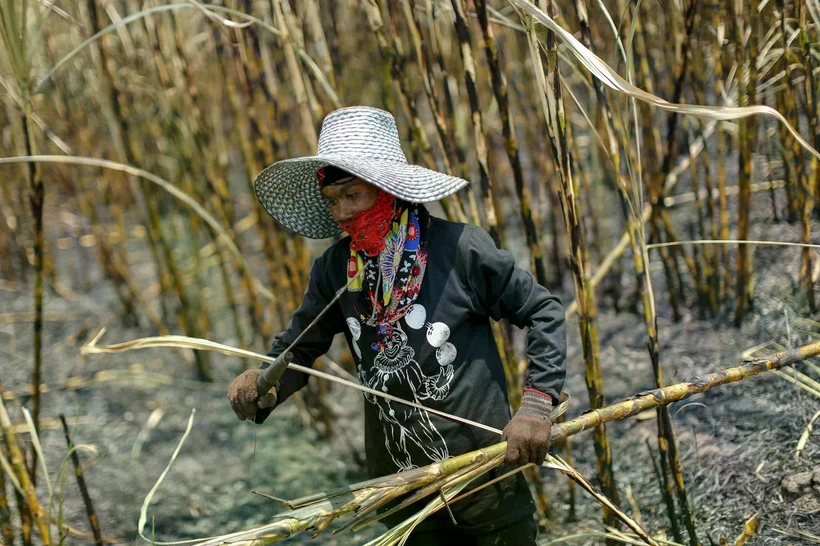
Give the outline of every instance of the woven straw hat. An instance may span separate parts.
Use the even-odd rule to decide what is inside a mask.
[[[405,201],[416,203],[436,201],[463,188],[468,182],[460,178],[450,176],[408,163],[402,150],[395,121],[390,113],[379,109],[361,106],[338,109],[327,115],[323,122],[319,138],[317,155],[280,161],[266,168],[255,178],[254,187],[258,201],[269,214],[284,226],[306,237],[317,239],[330,237],[342,231],[331,215],[329,206],[322,194],[316,175],[318,169],[331,165],[350,173]]]

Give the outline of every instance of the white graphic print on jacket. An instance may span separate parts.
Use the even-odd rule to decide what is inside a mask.
[[[418,404],[426,400],[442,401],[448,394],[453,376],[453,363],[457,355],[455,346],[447,341],[450,335],[450,328],[442,322],[426,323],[426,308],[416,303],[403,319],[409,328],[419,330],[426,327],[426,341],[436,349],[435,355],[439,365],[438,375],[425,376],[415,357],[415,350],[407,344],[407,335],[401,328],[400,321],[396,323],[386,345],[376,355],[369,374],[361,367],[362,355],[357,343],[361,336],[361,326],[358,320],[351,317],[346,321],[352,336],[352,345],[357,357],[359,381],[370,388],[388,392],[388,382],[405,387],[412,393],[412,400]],[[385,445],[399,472],[419,467],[412,461],[408,448],[408,442],[412,442],[433,462],[446,460],[450,456],[447,444],[430,419],[428,412],[390,401],[383,398],[365,394],[366,401],[377,406],[385,434]]]

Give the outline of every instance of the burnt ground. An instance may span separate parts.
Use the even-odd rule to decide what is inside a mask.
[[[193,430],[150,508],[157,540],[183,540],[230,532],[262,524],[281,509],[275,503],[250,492],[254,488],[288,499],[361,480],[361,396],[339,387],[330,388],[330,405],[337,416],[337,434],[328,440],[320,438],[293,403],[280,408],[264,427],[237,422],[225,398],[226,387],[243,364],[235,359],[212,355],[216,381],[212,384],[193,383],[192,355],[174,350],[146,350],[114,355],[79,356],[80,344],[104,325],[108,330],[102,342],[112,343],[155,334],[149,328],[123,325],[113,292],[93,265],[93,257],[61,250],[56,265],[66,285],[85,274],[90,281],[88,291],[76,287],[70,300],[47,290],[44,350],[44,427],[41,438],[53,480],[66,452],[65,442],[53,419],[62,412],[72,419],[75,441],[96,446],[97,456],[81,455],[104,535],[129,543],[142,542],[135,534],[141,503],[168,461],[185,428],[191,409],[196,409]],[[750,516],[760,513],[761,529],[749,544],[778,545],[809,543],[782,533],[800,530],[820,536],[820,516],[804,513],[782,486],[783,479],[820,467],[820,442],[816,431],[798,460],[794,458],[797,442],[808,421],[820,408],[820,399],[770,373],[721,387],[672,406],[685,477],[700,539],[705,545],[725,534],[732,543]],[[738,363],[744,350],[766,342],[795,345],[818,338],[820,325],[812,322],[804,297],[796,286],[800,250],[761,246],[753,251],[756,276],[755,308],[739,329],[732,327],[731,304],[718,318],[699,318],[696,309],[685,309],[681,322],[671,323],[660,264],[653,263],[653,278],[658,299],[662,356],[667,384]],[[652,414],[609,425],[616,479],[626,511],[638,517],[626,499],[630,489],[644,526],[652,533],[668,532],[669,524],[646,442],[656,449],[656,425]],[[602,308],[599,319],[607,401],[613,402],[653,386],[645,348],[643,320],[637,315]],[[19,403],[31,406],[24,389],[31,379],[31,293],[29,285],[2,283],[0,290],[0,374],[13,420],[22,424]],[[567,480],[549,471],[543,474],[553,507],[543,542],[579,534],[574,544],[597,542],[583,533],[600,527],[600,507],[578,490],[576,504],[578,522],[566,522],[569,511]],[[574,397],[568,416],[577,415],[587,407],[577,326],[571,323],[567,389]],[[797,226],[765,220],[768,195],[758,194],[760,217],[753,223],[753,238],[799,241]],[[587,431],[572,438],[575,467],[590,478],[596,474],[592,435]],[[314,540],[303,534],[289,540],[295,544],[362,544],[381,530],[375,528],[357,535],[324,533]],[[65,485],[65,520],[78,529],[88,529],[76,485],[70,478]],[[214,340],[235,344],[229,327],[216,325]],[[135,252],[134,269],[150,276],[144,263]],[[817,370],[802,364],[796,368],[820,381]],[[152,412],[163,412],[155,427],[146,426]],[[630,276],[624,273],[624,294],[630,293]],[[86,539],[68,537],[66,544],[89,543]]]

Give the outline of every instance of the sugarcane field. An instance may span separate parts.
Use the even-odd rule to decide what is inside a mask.
[[[0,546],[95,544],[195,545],[542,546],[550,545],[781,546],[820,543],[820,0],[0,0]]]

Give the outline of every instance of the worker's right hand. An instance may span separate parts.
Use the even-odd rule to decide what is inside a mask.
[[[257,393],[256,383],[257,379],[262,373],[263,369],[249,369],[238,376],[231,384],[228,391],[228,398],[235,413],[240,420],[255,420],[256,413],[258,408],[269,408],[275,406],[277,399],[276,387],[271,388],[269,392],[263,396],[259,397]]]

